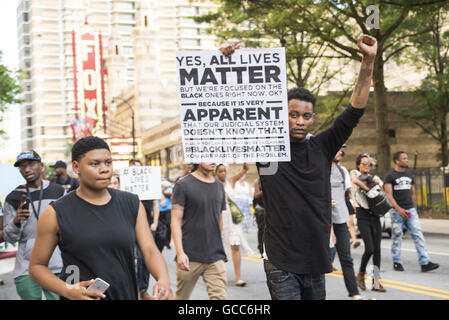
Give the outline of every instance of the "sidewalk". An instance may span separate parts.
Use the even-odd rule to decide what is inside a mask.
[[[424,219],[420,218],[421,226],[422,226],[422,230],[425,236],[429,235],[442,236],[449,236],[449,219]]]

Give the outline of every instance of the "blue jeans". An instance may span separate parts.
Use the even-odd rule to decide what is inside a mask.
[[[407,209],[411,214],[411,218],[403,218],[398,214],[396,210],[392,209],[391,211],[392,229],[392,242],[391,251],[394,264],[395,263],[402,263],[401,255],[401,246],[403,233],[403,229],[404,225],[405,225],[413,240],[417,251],[420,265],[425,265],[430,261],[425,248],[425,242],[420,223],[417,211],[413,208]]]
[[[267,278],[267,283],[272,300],[325,300],[326,295],[325,286],[325,274],[297,274],[278,269],[267,260],[264,260],[264,267]]]

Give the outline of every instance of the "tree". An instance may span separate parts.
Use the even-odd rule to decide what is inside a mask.
[[[17,97],[21,91],[21,88],[18,83],[19,77],[19,72],[14,72],[7,68],[5,65],[1,64],[2,53],[0,50],[0,123],[4,120],[3,116],[5,111],[8,109],[9,105],[22,102]],[[0,136],[5,134],[4,130],[0,130]]]
[[[266,1],[226,0],[216,0],[221,5],[216,12],[193,18],[199,23],[206,22],[212,25],[208,32],[214,33],[221,41],[242,41],[246,47],[271,47],[280,45],[285,47],[286,53],[287,78],[290,85],[307,88],[318,97],[330,81],[344,68],[343,64],[336,66],[331,64],[332,59],[346,58],[338,54],[330,54],[329,46],[317,37],[308,32],[296,9],[290,6],[291,0]],[[323,120],[319,128],[315,128],[314,132],[329,124],[336,114],[340,112],[349,99],[349,85],[341,83],[342,91],[318,100],[317,106],[320,110],[320,116]]]
[[[387,91],[385,84],[385,65],[392,59],[398,59],[403,52],[413,46],[413,40],[429,32],[429,26],[416,23],[424,12],[432,12],[443,5],[445,1],[420,0],[420,6],[416,6],[416,1],[402,0],[387,1],[381,0],[362,0],[358,1],[346,0],[311,0],[307,1],[293,1],[298,5],[298,10],[304,12],[302,17],[307,23],[309,30],[326,42],[336,52],[356,61],[361,61],[361,55],[352,44],[356,43],[357,37],[361,32],[374,36],[378,42],[378,51],[373,69],[374,107],[377,133],[376,140],[376,154],[378,161],[378,170],[381,175],[385,174],[390,168],[391,159],[388,132],[389,127],[388,116]],[[371,12],[366,10],[369,5],[375,5],[380,12],[380,29],[369,29],[366,24]]]
[[[402,53],[413,45],[411,40],[431,31],[428,27],[415,22],[424,11],[432,11],[445,4],[446,0],[419,0],[421,1],[399,0],[292,0],[273,1],[269,0],[223,0],[219,3],[250,7],[269,12],[281,12],[286,9],[289,22],[293,21],[293,25],[299,26],[308,37],[332,50],[335,56],[342,57],[361,62],[362,57],[356,46],[357,38],[361,33],[369,34],[378,40],[378,53],[375,61],[373,73],[374,95],[374,107],[377,133],[376,140],[376,154],[379,166],[378,170],[381,175],[385,174],[390,168],[390,149],[388,135],[389,126],[388,121],[387,89],[385,85],[385,64],[392,59],[397,59]],[[375,5],[381,16],[379,29],[369,29],[366,23],[372,13],[366,10],[371,5]],[[222,23],[221,27],[226,27],[226,24]],[[268,14],[265,19],[270,19]],[[241,20],[244,16],[238,16]]]
[[[418,107],[412,112],[407,108],[401,108],[397,107],[393,109],[396,113],[414,123],[421,128],[423,133],[429,136],[439,144],[440,148],[438,156],[443,167],[447,166],[449,162],[448,135],[448,128],[447,123],[449,112],[449,31],[446,30],[449,23],[449,15],[448,6],[439,8],[430,14],[424,12],[421,17],[419,23],[427,26],[431,31],[413,40],[414,46],[414,50],[410,51],[408,61],[413,63],[428,73],[418,88],[411,94]]]

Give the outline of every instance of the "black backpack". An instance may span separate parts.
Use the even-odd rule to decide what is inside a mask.
[[[372,214],[380,217],[385,215],[392,207],[392,206],[386,195],[385,191],[383,189],[380,185],[376,185],[368,191],[364,192],[368,203],[369,208]]]

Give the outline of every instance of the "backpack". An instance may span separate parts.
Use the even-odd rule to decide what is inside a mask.
[[[385,215],[392,207],[392,206],[386,195],[385,191],[383,189],[380,185],[376,185],[368,191],[364,193],[366,197],[368,204],[370,210],[373,215],[380,217]]]

